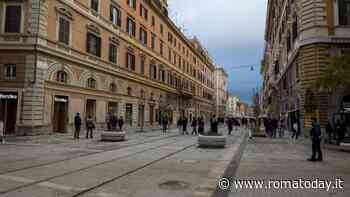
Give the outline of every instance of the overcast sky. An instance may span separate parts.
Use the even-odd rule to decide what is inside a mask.
[[[250,103],[253,89],[260,85],[260,77],[259,73],[260,67],[260,62],[262,58],[264,43],[265,17],[267,0],[250,0],[246,1],[228,0],[168,0],[170,8],[170,16],[178,26],[184,26],[186,31],[187,36],[197,35],[203,46],[207,48],[215,63],[225,68],[230,76],[230,80],[229,91],[234,95],[238,95],[243,100]],[[254,65],[255,69],[252,72],[249,68],[233,69],[231,68],[243,65]]]

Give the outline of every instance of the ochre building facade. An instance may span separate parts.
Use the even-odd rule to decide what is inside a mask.
[[[156,127],[161,116],[166,112],[169,116],[172,124],[181,116],[186,116],[190,119],[196,116],[202,116],[208,119],[214,113],[214,73],[215,67],[205,48],[195,39],[187,39],[168,17],[167,1],[152,0],[19,0],[17,1],[0,1],[0,111],[0,120],[5,121],[7,134],[34,134],[52,132],[66,132],[72,129],[75,115],[78,111],[84,120],[89,115],[94,118],[99,128],[103,128],[108,113],[123,117],[127,128]]]

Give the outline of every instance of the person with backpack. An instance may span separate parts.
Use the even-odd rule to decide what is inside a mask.
[[[321,148],[321,129],[320,125],[317,120],[316,118],[312,118],[312,129],[310,130],[310,134],[312,141],[312,154],[311,158],[307,159],[309,161],[323,161],[323,158]]]
[[[91,138],[92,140],[93,136],[93,129],[95,129],[95,125],[94,123],[91,115],[89,115],[86,121],[86,128],[87,130],[86,135],[86,139]]]

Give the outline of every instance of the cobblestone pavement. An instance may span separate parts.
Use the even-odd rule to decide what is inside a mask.
[[[162,197],[166,196],[171,197],[193,196],[193,192],[201,191],[204,184],[211,183],[207,181],[210,177],[215,182],[209,186],[215,190],[217,180],[224,171],[240,142],[244,141],[245,131],[236,132],[227,138],[227,145],[225,149],[203,149],[197,147],[197,137],[179,135],[177,130],[173,130],[165,135],[159,131],[130,134],[128,141],[115,143],[101,142],[96,139],[75,141],[69,138],[61,141],[61,143],[46,143],[45,137],[37,137],[44,140],[42,144],[32,144],[36,137],[25,142],[0,145],[0,197],[73,197],[77,196],[96,197],[139,197],[143,196]],[[220,129],[221,133],[227,129]]]
[[[305,159],[311,156],[311,145],[309,139],[301,139],[297,142],[293,141],[289,138],[280,139],[260,138],[256,138],[249,141],[246,147],[239,166],[237,170],[235,180],[264,180],[263,189],[235,189],[234,184],[231,179],[231,192],[230,197],[275,197],[279,196],[308,197],[314,196],[319,197],[346,197],[350,196],[350,153],[327,149],[323,149],[324,157],[324,162],[310,162]],[[303,185],[304,189],[300,189],[292,188],[298,186],[296,182],[289,182],[295,180],[300,183],[299,179],[306,180],[319,180],[318,182],[314,181],[314,187],[317,182],[319,187],[323,187],[321,180],[327,180],[332,181],[331,187],[333,187],[337,178],[344,180],[343,189],[331,189],[327,191],[324,189],[305,189],[305,187],[309,187],[308,182]],[[270,182],[271,189],[266,189],[269,180],[287,180],[288,182]],[[279,185],[284,185],[288,188],[278,189]],[[289,190],[290,184],[293,184]]]

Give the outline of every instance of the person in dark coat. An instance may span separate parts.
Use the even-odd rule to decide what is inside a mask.
[[[118,122],[119,130],[122,131],[124,123],[123,117],[121,115],[120,118],[119,117]]]
[[[92,116],[89,115],[86,121],[86,130],[87,128],[86,135],[86,139],[91,138],[93,138],[93,129],[95,129],[95,125],[93,121]]]
[[[162,129],[163,133],[166,133],[168,125],[168,121],[169,123],[167,115],[164,115],[162,119]]]
[[[217,135],[218,131],[218,120],[214,114],[211,120],[211,131],[212,133],[216,133]]]
[[[202,135],[204,134],[204,130],[205,124],[202,116],[200,119],[199,117],[198,124],[198,132],[201,136]]]
[[[183,132],[183,136],[184,135],[188,134],[187,129],[188,121],[187,117],[184,117],[182,121]]]
[[[328,137],[327,141],[330,145],[332,141],[333,129],[331,124],[329,120],[326,126],[326,132]]]
[[[81,127],[82,122],[79,111],[74,118],[74,124],[75,128],[74,135],[74,139],[79,139],[79,138]]]
[[[232,118],[228,118],[227,122],[228,130],[228,134],[231,135],[233,128],[233,119]]]
[[[310,134],[312,141],[312,154],[311,158],[308,159],[308,161],[322,161],[323,159],[320,143],[321,143],[321,129],[320,125],[317,120],[316,118],[312,118],[312,129],[310,130]],[[317,158],[316,156],[317,154]]]
[[[192,131],[191,135],[198,135],[197,128],[198,123],[198,119],[196,118],[197,117],[193,118],[191,126],[192,126]]]
[[[182,116],[180,116],[177,122],[177,127],[180,134],[181,134],[182,128],[182,124],[183,120]]]

